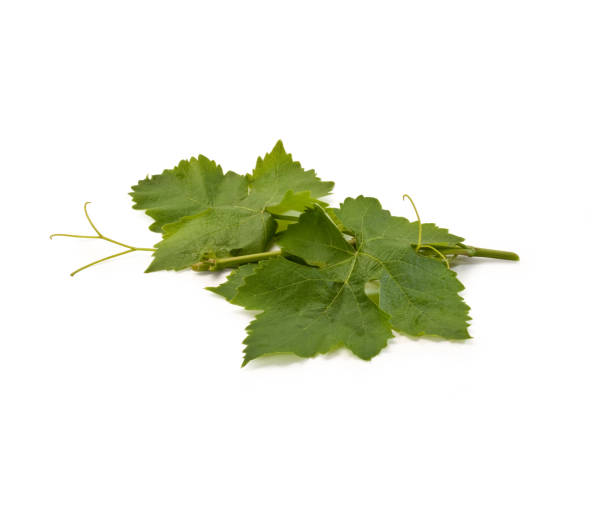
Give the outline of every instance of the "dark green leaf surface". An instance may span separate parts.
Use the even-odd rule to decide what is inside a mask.
[[[308,265],[301,265],[283,258],[265,261],[246,276],[238,275],[241,284],[222,285],[217,291],[235,303],[250,309],[263,310],[249,326],[245,352],[245,363],[261,355],[280,352],[291,352],[304,357],[326,352],[342,344],[363,359],[369,359],[381,350],[392,335],[391,328],[413,336],[434,335],[451,339],[467,339],[468,308],[458,294],[463,288],[453,272],[438,260],[418,255],[412,247],[417,241],[418,233],[406,219],[393,217],[374,198],[347,199],[334,213],[344,229],[353,231],[356,239],[355,247],[351,245],[321,207],[317,206],[305,212],[298,223],[289,227],[279,242],[285,254],[302,258]],[[430,224],[423,232],[423,243],[454,244],[462,240]],[[365,283],[374,280],[380,281],[379,307],[365,293]]]
[[[324,353],[343,344],[361,358],[368,359],[376,355],[392,335],[388,319],[365,294],[363,288],[364,280],[356,273],[350,275],[346,282],[337,282],[331,274],[321,269],[301,265],[282,258],[261,262],[261,267],[252,275],[246,278],[233,302],[249,309],[263,310],[248,327],[244,363],[262,355],[281,352],[290,352],[302,357],[311,357],[318,353]]]

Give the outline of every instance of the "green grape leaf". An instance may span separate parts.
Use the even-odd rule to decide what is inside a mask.
[[[291,210],[300,211],[311,205],[315,199],[328,195],[333,188],[334,183],[321,181],[313,170],[304,170],[299,162],[293,160],[291,154],[286,153],[282,142],[278,141],[270,153],[258,159],[252,174],[248,176],[250,183],[250,192],[244,203],[247,207],[267,210],[272,213],[280,214]]]
[[[268,212],[259,212],[235,206],[225,206],[223,207],[211,208],[197,215],[185,217],[178,221],[164,226],[163,240],[157,244],[153,260],[145,272],[153,272],[161,270],[178,270],[186,268],[203,259],[230,256],[265,251],[276,229],[276,222]]]
[[[248,178],[230,171],[224,174],[221,167],[201,154],[197,159],[183,160],[173,170],[166,170],[160,174],[140,181],[132,189],[131,195],[135,203],[133,208],[143,210],[156,221],[149,228],[156,232],[161,232],[163,225],[175,222],[186,216],[195,215],[211,207],[229,205],[244,199],[248,194]]]
[[[240,176],[231,172],[224,174],[219,166],[202,156],[180,164],[174,169],[140,182],[133,189],[132,196],[138,209],[143,209],[156,220],[151,229],[163,231],[162,241],[157,244],[154,259],[146,272],[183,269],[203,259],[254,253],[266,250],[275,231],[277,224],[271,213],[291,211],[301,211],[308,206],[317,203],[319,198],[329,194],[334,183],[321,181],[312,169],[307,171],[286,152],[280,140],[270,153],[258,159],[252,175]]]
[[[351,229],[355,236],[355,248],[350,257],[343,259],[339,256],[339,239],[342,235],[323,210],[317,207],[303,214],[299,222],[285,232],[279,243],[286,253],[299,257],[311,265],[315,265],[335,273],[344,280],[347,275],[347,266],[354,263],[366,273],[367,281],[378,280],[380,284],[379,307],[389,315],[394,329],[412,336],[429,335],[452,339],[468,339],[467,325],[469,308],[458,294],[464,287],[457,279],[455,273],[438,260],[417,254],[413,248],[418,239],[418,223],[411,223],[404,218],[392,216],[388,211],[383,210],[378,200],[361,196],[356,199],[348,198],[334,213],[345,229]],[[422,244],[455,245],[464,240],[432,224],[425,224],[422,233]],[[325,232],[328,236],[315,240],[319,247],[316,255],[302,244],[304,236],[313,237],[313,228],[318,228],[319,237]],[[327,251],[330,258],[322,263],[323,251]]]
[[[379,353],[392,335],[391,329],[413,336],[430,335],[451,339],[468,339],[467,325],[469,308],[458,294],[463,288],[456,275],[439,260],[420,255],[413,248],[419,237],[408,220],[391,216],[376,199],[360,197],[346,200],[333,214],[345,230],[351,230],[355,237],[354,247],[347,241],[338,227],[321,207],[316,206],[302,214],[298,223],[290,226],[279,241],[285,255],[299,257],[309,265],[302,265],[284,258],[278,258],[261,262],[261,267],[240,278],[240,284],[217,288],[218,292],[247,309],[263,310],[248,327],[248,336],[245,341],[245,363],[262,355],[281,352],[290,352],[303,357],[310,357],[343,345],[362,359],[369,359]],[[454,244],[462,240],[431,224],[423,234],[423,243],[430,239],[437,244]],[[366,294],[366,284],[372,281],[380,282],[379,306]]]
[[[263,262],[253,275],[247,277],[232,301],[248,309],[263,310],[249,325],[245,353],[244,364],[259,356],[273,353],[290,352],[302,357],[310,357],[320,353],[325,353],[343,344],[362,359],[370,359],[382,349],[392,334],[388,318],[366,295],[363,289],[364,280],[358,272],[352,273],[345,282],[336,281],[334,276],[322,269],[301,265],[283,258],[278,258]]]

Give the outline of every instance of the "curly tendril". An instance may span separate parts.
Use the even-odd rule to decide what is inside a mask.
[[[422,248],[427,248],[432,250],[439,255],[449,269],[450,269],[450,265],[446,256],[433,246],[428,244],[422,245],[422,224],[420,216],[416,206],[412,198],[408,194],[404,194],[402,198],[405,200],[407,198],[411,203],[417,218],[418,228],[418,238],[416,248],[416,253]]]

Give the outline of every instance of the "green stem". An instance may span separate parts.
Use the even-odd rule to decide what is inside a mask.
[[[206,259],[191,265],[192,270],[197,271],[214,271],[260,261],[280,256],[284,253],[280,250],[230,257]],[[439,247],[439,249],[434,248],[429,245],[422,245],[422,248],[431,248],[436,254],[441,254],[443,259],[448,255],[459,255],[471,257],[481,257],[517,261],[520,257],[515,253],[506,251],[466,246],[462,248],[449,248]]]
[[[474,247],[465,245],[465,248],[440,248],[440,251],[445,255],[461,255],[471,257],[475,257],[490,258],[513,261],[517,261],[520,259],[518,254],[507,251]]]
[[[276,250],[274,251],[266,252],[232,257],[220,258],[212,258],[195,263],[190,267],[195,271],[214,271],[226,268],[238,266],[243,264],[256,262],[283,255],[281,250]]]
[[[299,220],[299,216],[285,215],[270,213],[273,218],[277,220],[282,220],[287,221],[298,222]]]

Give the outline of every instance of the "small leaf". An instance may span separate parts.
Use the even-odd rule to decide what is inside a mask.
[[[245,206],[260,209],[266,209],[270,212],[280,214],[291,210],[302,211],[316,199],[330,194],[334,186],[334,182],[323,182],[316,175],[314,170],[304,170],[299,162],[293,160],[291,154],[287,154],[280,139],[271,152],[258,159],[253,173],[249,176],[251,192],[245,201]]]

